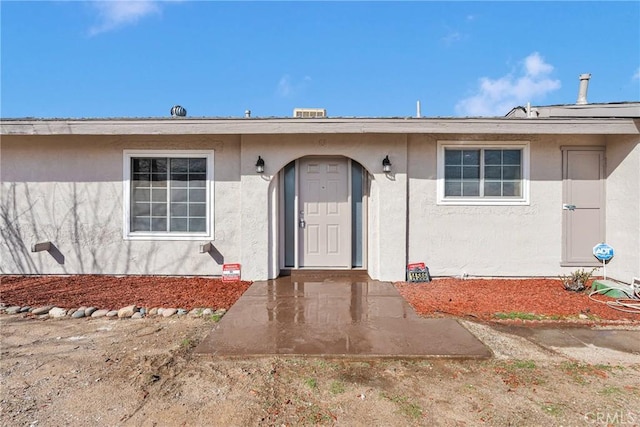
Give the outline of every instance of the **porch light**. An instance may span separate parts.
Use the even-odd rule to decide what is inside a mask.
[[[385,173],[390,173],[391,171],[391,167],[392,165],[389,159],[389,158],[388,154],[382,161],[383,171]]]
[[[264,168],[265,164],[264,160],[259,156],[255,166],[256,166],[256,173],[260,173],[260,174],[264,172]]]

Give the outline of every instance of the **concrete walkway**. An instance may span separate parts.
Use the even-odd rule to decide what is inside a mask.
[[[624,329],[620,327],[593,328],[573,327],[543,327],[533,328],[518,326],[505,326],[494,326],[494,331],[519,336],[543,348],[572,359],[594,364],[640,364],[640,328]]]
[[[492,352],[478,339],[454,319],[434,319],[420,318],[400,295],[391,283],[347,276],[328,278],[324,275],[295,277],[285,277],[274,280],[254,283],[228,312],[196,349],[196,353],[223,356],[299,355],[336,357],[404,357],[489,358]]]

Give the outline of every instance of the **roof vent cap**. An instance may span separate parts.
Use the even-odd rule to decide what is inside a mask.
[[[183,107],[179,105],[176,105],[171,108],[171,116],[185,117],[187,113],[186,109]]]

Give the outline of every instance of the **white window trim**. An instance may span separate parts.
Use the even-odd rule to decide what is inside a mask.
[[[191,241],[207,239],[208,240],[213,240],[214,232],[214,196],[213,192],[214,186],[214,150],[123,150],[123,236],[124,240],[170,240]],[[137,157],[154,157],[169,158],[192,157],[205,157],[207,163],[206,186],[206,207],[207,227],[206,232],[190,233],[160,232],[134,232],[130,231],[131,195],[131,158]]]
[[[530,205],[530,143],[525,141],[438,141],[437,146],[437,205],[504,205],[509,206],[526,205]],[[444,175],[445,148],[464,149],[522,149],[522,196],[518,198],[488,197],[467,197],[449,198],[445,197],[445,180]]]

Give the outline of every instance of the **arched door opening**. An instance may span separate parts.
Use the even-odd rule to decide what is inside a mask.
[[[286,165],[279,173],[279,267],[282,273],[300,269],[311,269],[334,270],[350,269],[367,270],[367,208],[369,189],[369,175],[363,166],[353,160],[345,157],[331,156],[307,156],[295,160]]]

